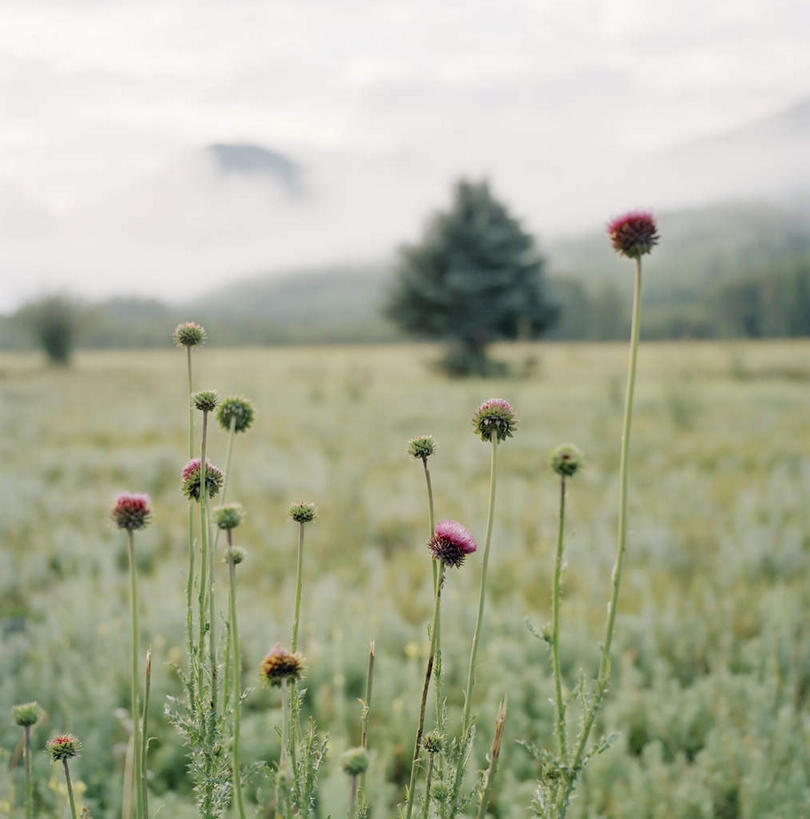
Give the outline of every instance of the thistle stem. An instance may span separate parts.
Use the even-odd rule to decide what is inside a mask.
[[[485,775],[485,782],[483,791],[477,814],[477,819],[484,819],[491,796],[492,785],[495,778],[502,742],[504,726],[507,710],[507,700],[505,699],[500,703],[496,718],[494,736],[490,752],[488,769]]]
[[[143,819],[142,784],[142,752],[139,725],[139,705],[137,674],[138,664],[138,610],[137,577],[134,549],[134,537],[132,529],[127,530],[130,578],[131,650],[131,712],[133,739],[135,810],[136,819]],[[65,770],[69,780],[67,764]]]
[[[437,625],[439,618],[441,595],[445,573],[445,564],[441,563],[439,568],[435,594],[430,648],[421,698],[418,724],[414,747],[406,808],[406,819],[411,819],[414,804],[416,775],[421,749],[422,735],[423,735],[426,704],[435,657],[437,642]]]
[[[435,754],[431,753],[429,756],[428,767],[426,776],[425,793],[421,817],[424,819],[428,819],[429,815],[429,809],[431,794],[431,788],[434,765]]]
[[[457,814],[459,794],[463,777],[466,754],[464,750],[471,729],[470,716],[475,678],[475,669],[481,628],[484,614],[487,576],[494,516],[494,507],[496,491],[497,450],[498,442],[497,434],[491,437],[491,458],[489,499],[484,551],[477,618],[473,635],[461,727],[461,746],[454,779],[451,797],[451,816]]]
[[[564,544],[564,527],[566,486],[565,475],[561,475],[560,488],[560,505],[558,527],[558,534],[552,590],[552,630],[551,649],[555,691],[556,729],[560,759],[564,761],[567,757],[567,742],[565,722],[565,706],[562,696],[562,684],[559,654],[559,613],[561,589],[561,579]]]
[[[207,427],[207,412],[203,412],[201,444],[199,504],[200,518],[200,538],[201,548],[200,563],[199,606],[199,629],[198,650],[200,655],[198,673],[198,694],[201,701],[203,697],[203,667],[202,656],[206,627],[206,605],[208,586],[207,574],[208,568],[208,540],[207,501],[206,449]]]
[[[32,765],[31,754],[30,731],[30,724],[24,727],[24,738],[25,742],[24,746],[25,760],[25,815],[26,819],[32,819],[33,814],[32,811],[33,793],[32,788]]]
[[[77,819],[77,814],[69,768],[67,759],[62,759],[63,764],[69,801],[72,819]]]
[[[142,726],[141,735],[142,739],[141,748],[141,779],[140,786],[142,790],[142,801],[144,818],[148,819],[149,814],[148,809],[147,759],[148,747],[148,716],[149,700],[151,680],[151,648],[146,651],[145,668],[145,678],[144,699],[142,715]]]
[[[441,654],[440,615],[435,625],[436,633],[436,654],[434,675],[436,718],[438,724],[441,720]],[[434,519],[434,503],[431,477],[426,458],[422,458],[426,483],[428,502],[428,507],[429,539],[433,537],[435,524]],[[438,566],[436,561],[432,561],[432,568],[434,597],[437,591],[438,575]]]
[[[581,766],[590,733],[610,679],[610,650],[613,636],[627,536],[628,462],[639,335],[642,274],[641,258],[636,258],[636,267],[628,371],[620,460],[620,487],[616,560],[612,574],[612,591],[609,605],[595,694],[592,705],[585,717],[580,737],[570,768],[571,772],[562,791],[558,806],[559,817],[564,817],[577,774]]]
[[[358,785],[357,776],[353,775],[351,778],[350,787],[350,795],[348,815],[349,819],[354,819],[357,799],[357,793]]]
[[[298,644],[303,577],[304,522],[299,522],[297,561],[296,587],[295,608],[294,620],[292,633],[291,648],[292,653],[297,652]]]
[[[373,676],[375,653],[375,641],[370,641],[366,683],[365,696],[361,713],[361,747],[367,750],[368,740],[368,728],[372,694]],[[366,773],[364,772],[360,775],[359,788],[359,795],[360,807],[363,808],[366,803],[365,791]]]
[[[218,670],[216,646],[216,632],[215,583],[216,539],[213,548],[209,548],[208,593],[209,611],[208,615],[209,661],[211,677],[210,708],[210,736],[212,742],[214,738],[218,696]],[[205,526],[208,530],[208,501],[207,492],[203,492],[201,500],[204,496]],[[207,413],[203,415],[203,438],[205,438],[207,429]],[[201,491],[205,489],[204,481],[201,485]],[[206,473],[201,471],[201,477]]]
[[[186,617],[187,639],[187,649],[189,657],[188,687],[190,704],[193,708],[194,696],[194,671],[193,666],[195,651],[193,617],[193,594],[195,574],[195,544],[193,534],[193,525],[194,515],[193,502],[189,500],[188,511],[188,574],[186,586],[186,598],[187,608]],[[189,417],[188,422],[188,459],[192,459],[194,455],[194,447],[193,442],[194,434],[194,409],[192,403],[192,370],[191,349],[189,345],[186,349],[187,365],[188,400]]]
[[[235,568],[232,549],[232,530],[228,529],[227,536],[229,553],[228,558],[230,589],[230,606],[231,659],[233,702],[233,748],[232,753],[233,785],[239,819],[245,819],[245,812],[242,792],[239,753],[240,730],[241,688],[241,665],[237,618]]]

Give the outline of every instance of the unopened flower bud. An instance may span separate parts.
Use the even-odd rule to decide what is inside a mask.
[[[238,565],[244,562],[247,553],[242,547],[234,546],[229,551],[229,557],[225,557],[232,562],[234,566]]]
[[[196,346],[205,342],[206,338],[206,332],[202,326],[195,322],[186,322],[177,325],[172,336],[177,346],[190,347]]]
[[[40,707],[36,701],[13,706],[12,710],[12,714],[15,724],[21,727],[33,726],[39,718],[41,711]]]
[[[552,469],[561,476],[566,477],[572,477],[582,467],[583,461],[583,456],[580,450],[572,444],[564,444],[555,448],[550,454],[550,464]]]
[[[427,435],[414,438],[409,441],[408,452],[412,457],[425,460],[436,452],[436,445],[432,436]]]
[[[353,776],[359,776],[367,771],[369,763],[368,753],[363,747],[357,747],[346,750],[341,756],[340,760],[343,771],[348,775]]]
[[[191,398],[195,408],[203,412],[211,412],[217,407],[217,394],[215,390],[207,390],[194,393]]]
[[[46,749],[53,761],[60,761],[72,758],[78,756],[80,749],[80,742],[75,736],[68,734],[55,736],[46,743]]]
[[[482,403],[473,416],[473,425],[476,432],[485,441],[490,441],[495,435],[500,442],[511,436],[517,427],[517,421],[513,410],[509,402],[503,399],[493,398]]]
[[[240,503],[231,503],[216,507],[213,512],[215,522],[219,529],[224,530],[228,530],[236,528],[241,523],[244,518],[244,512]]]
[[[234,432],[238,433],[246,431],[251,425],[254,419],[254,409],[252,404],[248,399],[236,396],[224,399],[220,404],[217,411],[217,419],[221,427],[226,431],[230,429],[233,422]]]
[[[314,503],[310,502],[303,502],[295,504],[290,507],[289,514],[294,521],[301,523],[311,522],[317,515],[317,509]]]
[[[428,733],[425,737],[423,741],[424,748],[429,754],[433,754],[441,752],[445,739],[444,735],[438,731],[435,730]]]

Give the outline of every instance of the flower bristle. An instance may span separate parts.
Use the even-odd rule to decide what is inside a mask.
[[[467,555],[474,553],[477,549],[477,544],[471,533],[460,523],[450,520],[439,521],[435,526],[433,536],[428,543],[428,548],[434,558],[449,567],[461,567]]]
[[[512,436],[517,427],[517,420],[512,407],[506,399],[492,398],[482,403],[475,412],[472,420],[475,431],[485,441],[490,441],[495,435],[498,441],[502,441]]]
[[[607,231],[615,251],[631,259],[638,259],[643,255],[650,253],[654,246],[658,244],[660,238],[657,229],[656,220],[652,213],[644,211],[631,211],[624,215],[616,218],[608,224]]]
[[[187,462],[181,473],[181,487],[184,494],[189,500],[199,501],[200,497],[201,467],[200,458],[194,458]],[[214,498],[221,489],[224,478],[223,472],[206,458],[206,486],[209,498]]]
[[[119,528],[131,531],[141,529],[149,523],[151,518],[150,499],[146,493],[131,493],[125,492],[118,495],[110,515]]]

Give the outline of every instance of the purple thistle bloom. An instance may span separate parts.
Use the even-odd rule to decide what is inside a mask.
[[[655,218],[650,212],[633,211],[611,221],[606,228],[614,250],[629,258],[638,259],[643,255],[649,253],[659,240]]]
[[[117,496],[116,501],[111,513],[113,519],[119,528],[132,531],[140,529],[147,525],[151,516],[150,499],[147,494],[131,493],[122,493]]]
[[[447,566],[460,567],[468,554],[474,553],[477,549],[477,544],[471,533],[460,523],[450,520],[437,522],[434,530],[434,534],[427,545],[434,558],[441,561]]]
[[[182,491],[189,500],[200,500],[200,458],[194,458],[185,465],[181,473]],[[206,457],[206,485],[209,498],[213,498],[218,494],[223,482],[223,472]]]
[[[491,440],[494,434],[500,442],[512,436],[517,426],[517,421],[512,407],[506,399],[492,398],[482,403],[476,411],[473,417],[473,425],[476,432],[485,441]]]

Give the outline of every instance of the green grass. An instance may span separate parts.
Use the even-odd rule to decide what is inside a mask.
[[[331,737],[322,815],[343,816],[349,788],[336,760],[342,750],[359,742],[359,715],[369,639],[377,643],[368,786],[376,817],[393,817],[407,777],[432,599],[431,570],[425,547],[426,515],[422,468],[405,454],[410,436],[433,433],[440,450],[431,462],[438,518],[457,518],[482,538],[488,485],[488,448],[472,434],[470,418],[480,400],[499,395],[511,401],[521,422],[516,437],[502,446],[488,602],[474,708],[480,715],[476,752],[482,765],[500,698],[509,693],[509,713],[492,810],[497,817],[526,817],[536,771],[516,739],[553,743],[552,685],[548,652],[525,628],[526,616],[539,628],[549,620],[558,488],[546,455],[558,442],[572,441],[586,453],[586,468],[570,483],[561,662],[569,687],[581,665],[594,674],[614,552],[618,457],[626,351],[625,345],[510,346],[498,351],[531,374],[520,381],[446,381],[428,369],[437,349],[421,346],[216,350],[215,339],[196,355],[196,387],[243,393],[257,404],[255,428],[237,437],[229,498],[244,503],[249,518],[237,534],[249,557],[240,570],[240,628],[251,693],[244,708],[242,757],[246,763],[278,755],[278,702],[253,672],[273,642],[289,640],[294,598],[296,529],[285,513],[290,501],[315,500],[321,516],[308,532],[301,645],[308,662],[307,705]],[[630,532],[609,696],[596,733],[616,731],[616,743],[592,763],[569,815],[596,817],[796,817],[810,804],[810,618],[810,502],[810,342],[642,345],[631,459]],[[121,489],[150,492],[155,521],[138,539],[144,644],[153,648],[151,810],[179,819],[194,815],[180,742],[161,714],[166,695],[179,689],[171,664],[183,662],[186,503],[179,490],[179,471],[186,459],[186,392],[182,351],[81,353],[70,370],[47,369],[35,355],[0,355],[0,544],[0,715],[19,702],[37,699],[48,712],[48,724],[33,731],[39,817],[62,816],[59,778],[41,751],[49,734],[66,729],[83,738],[84,754],[72,768],[81,799],[97,817],[119,816],[128,701],[128,619],[125,539],[108,519],[112,498]],[[477,598],[480,555],[450,575],[443,603],[444,684],[454,721],[458,719]],[[0,765],[0,816],[8,815],[12,788],[20,806],[22,778]],[[19,736],[9,717],[0,721],[0,753],[14,755]],[[213,462],[223,464],[226,435],[217,429],[210,447]],[[227,569],[220,560],[217,584],[224,614]]]

